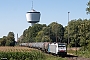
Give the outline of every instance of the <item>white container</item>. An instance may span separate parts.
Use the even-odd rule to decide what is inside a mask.
[[[56,54],[58,54],[58,44],[56,43],[51,43],[50,45],[49,43],[48,52]]]

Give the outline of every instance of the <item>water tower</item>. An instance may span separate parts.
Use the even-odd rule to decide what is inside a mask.
[[[31,23],[31,27],[32,26],[36,23],[40,21],[40,12],[37,12],[37,11],[33,9],[33,1],[32,4],[32,8],[30,12],[29,10],[26,14],[26,18],[28,23]]]

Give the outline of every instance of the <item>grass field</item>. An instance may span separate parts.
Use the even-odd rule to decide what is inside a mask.
[[[1,46],[0,49],[0,59],[3,58],[7,58],[9,60],[67,60],[64,58],[58,57],[44,53],[43,52],[39,50],[26,47],[17,47],[19,46],[14,47],[4,46],[6,47]]]
[[[14,47],[4,46],[6,47],[1,46],[0,49],[1,52],[29,52],[33,50],[35,50],[27,47],[20,47],[18,46]]]

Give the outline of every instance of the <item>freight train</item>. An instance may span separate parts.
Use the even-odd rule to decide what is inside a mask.
[[[67,55],[67,44],[65,43],[56,43],[44,42],[36,42],[32,43],[20,43],[20,46],[26,46],[27,47],[39,49],[45,52],[54,54],[59,55]]]

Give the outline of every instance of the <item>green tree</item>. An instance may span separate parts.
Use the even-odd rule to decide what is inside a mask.
[[[42,38],[42,42],[51,42],[50,38],[48,37],[50,36],[45,36],[45,34]]]
[[[13,32],[9,32],[7,36],[7,43],[9,44],[8,42],[10,42],[10,46],[14,46],[15,45],[15,38],[14,38],[14,33]],[[9,40],[9,41],[8,41]]]
[[[46,26],[47,27],[43,27],[41,31],[39,31],[35,39],[36,40],[40,42],[50,42],[51,41],[50,36],[50,29],[51,31],[50,27]]]
[[[44,35],[44,31],[41,30],[41,32],[40,30],[35,38],[36,42],[42,42],[42,38]]]
[[[51,40],[52,38],[53,42],[62,42],[63,41],[64,33],[64,27],[60,24],[56,23],[58,22],[53,22],[47,26],[51,27],[49,28],[51,29],[50,32]]]
[[[9,40],[7,40],[5,45],[8,46],[10,46],[11,41]]]
[[[89,39],[90,26],[90,18],[89,20],[85,19],[81,20],[83,19],[79,19],[77,20],[72,20],[70,21],[68,26],[65,27],[64,38],[67,43],[68,41],[68,27],[69,25],[69,42],[70,46],[74,47],[76,46],[80,47],[78,46],[87,46],[88,42],[89,44],[90,37]]]
[[[1,41],[1,46],[5,46],[7,38],[8,37],[4,36],[3,37]]]
[[[24,30],[23,34],[23,38],[22,38],[21,42],[36,42],[36,39],[39,39],[35,37],[37,37],[38,33],[38,32],[42,30],[42,28],[46,26],[45,24],[36,24],[33,26],[29,26],[29,28],[25,30]]]

